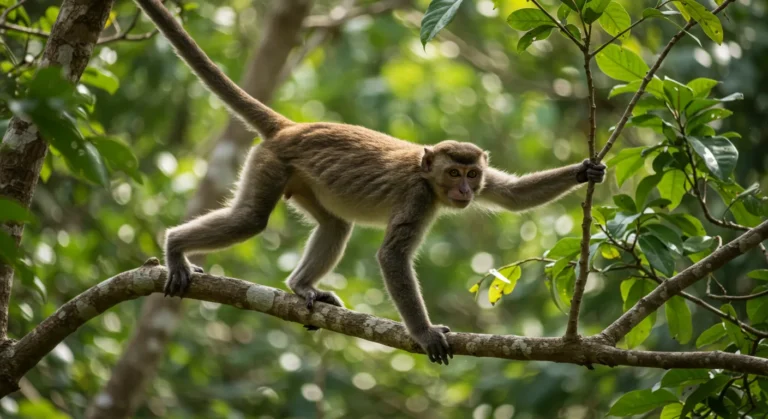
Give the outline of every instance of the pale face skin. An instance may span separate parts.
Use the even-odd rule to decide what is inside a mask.
[[[422,167],[425,176],[431,183],[439,201],[444,205],[454,208],[463,209],[470,205],[477,194],[481,191],[484,181],[483,172],[487,166],[485,153],[478,149],[476,155],[467,160],[467,156],[463,156],[462,162],[457,162],[450,156],[435,150],[426,150]]]

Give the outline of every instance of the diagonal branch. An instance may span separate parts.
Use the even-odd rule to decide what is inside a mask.
[[[607,345],[599,338],[587,338],[577,343],[568,342],[561,338],[532,338],[516,336],[467,333],[451,333],[447,336],[455,354],[527,361],[547,361],[590,366],[597,364],[612,366],[620,365],[657,368],[696,368],[719,369],[751,374],[768,375],[768,360],[752,356],[720,352],[667,352],[624,350]],[[312,312],[307,309],[302,299],[287,292],[237,279],[200,274],[195,273],[188,298],[220,303],[267,314],[292,322],[310,325],[414,353],[422,353],[421,349],[410,337],[402,323],[321,303]],[[17,389],[19,380],[59,343],[88,321],[121,302],[156,293],[162,293],[167,270],[153,257],[140,268],[121,273],[93,287],[66,303],[8,350],[0,352],[0,370],[6,372],[0,378],[0,398]]]
[[[768,220],[755,227],[731,242],[715,251],[710,255],[684,270],[677,275],[661,284],[653,291],[641,299],[631,308],[599,334],[598,336],[613,346],[633,328],[672,297],[693,284],[724,265],[731,260],[760,245],[762,241],[768,239]]]

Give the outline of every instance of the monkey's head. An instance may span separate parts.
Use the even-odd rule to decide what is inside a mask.
[[[447,140],[430,147],[425,147],[421,163],[422,176],[430,182],[438,198],[443,204],[457,208],[466,208],[472,201],[476,193],[480,191],[484,185],[484,178],[483,173],[488,164],[488,154],[474,144]]]

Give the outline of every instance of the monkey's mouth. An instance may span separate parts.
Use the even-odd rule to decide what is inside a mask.
[[[470,199],[457,199],[451,198],[451,201],[454,206],[460,208],[465,208],[470,204],[472,200]]]

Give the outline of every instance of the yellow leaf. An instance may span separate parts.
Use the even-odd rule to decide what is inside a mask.
[[[104,27],[105,29],[109,27],[113,22],[116,18],[116,13],[112,11],[109,14],[109,15]]]
[[[615,246],[609,245],[605,245],[601,246],[601,255],[606,259],[615,259],[620,257],[620,255],[619,251]]]
[[[489,303],[494,304],[500,300],[503,294],[503,290],[506,284],[498,278],[494,279],[489,289],[488,295]]]
[[[504,284],[503,290],[503,294],[506,295],[510,294],[514,289],[518,280],[521,276],[522,271],[520,265],[515,265],[500,270],[499,274],[505,277],[509,282],[509,283]]]
[[[470,293],[474,293],[478,292],[479,288],[479,284],[474,284],[469,290]]]

